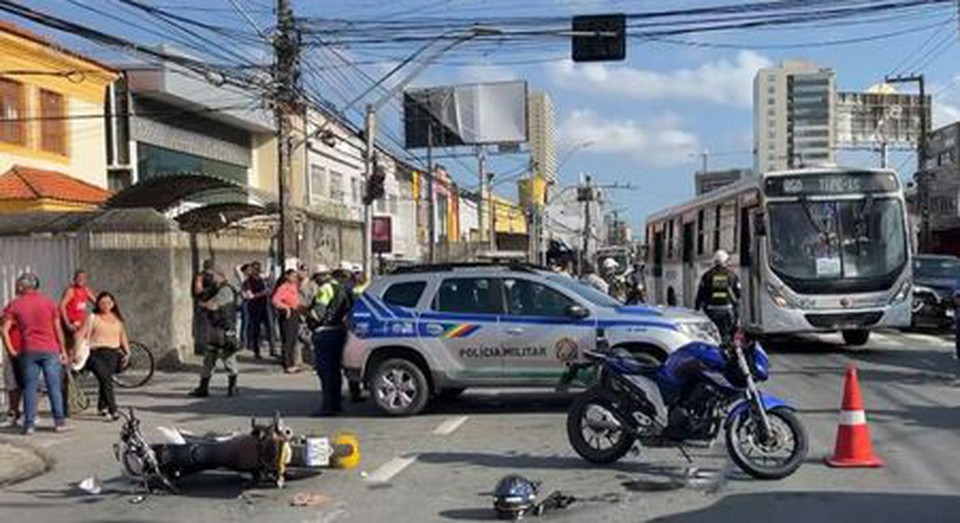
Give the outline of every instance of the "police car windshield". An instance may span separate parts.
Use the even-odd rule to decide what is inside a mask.
[[[582,283],[567,276],[559,275],[548,275],[548,280],[576,293],[578,295],[596,305],[606,307],[618,307],[622,305],[621,303],[604,293],[588,285]]]

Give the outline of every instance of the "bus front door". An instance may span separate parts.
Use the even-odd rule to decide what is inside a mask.
[[[696,271],[694,245],[694,222],[683,223],[682,240],[682,283],[683,287],[682,291],[683,301],[681,305],[689,308],[693,308],[697,289],[697,276]]]

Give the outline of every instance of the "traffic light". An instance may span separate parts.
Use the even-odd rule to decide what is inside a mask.
[[[363,200],[364,205],[370,205],[376,200],[383,198],[385,193],[384,184],[386,176],[384,170],[375,157],[371,175],[366,181],[366,185]]]
[[[626,59],[626,37],[625,26],[626,18],[624,14],[613,14],[611,15],[591,15],[573,16],[572,21],[572,61],[577,62],[618,61]]]

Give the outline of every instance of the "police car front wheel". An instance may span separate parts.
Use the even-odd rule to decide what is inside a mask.
[[[403,358],[395,358],[384,361],[378,365],[371,381],[370,389],[375,402],[379,409],[389,416],[404,416],[416,414],[422,411],[426,404],[429,396],[429,384],[423,372],[415,363]]]

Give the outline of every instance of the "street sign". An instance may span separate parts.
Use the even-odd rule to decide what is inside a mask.
[[[392,253],[392,216],[375,216],[372,220],[372,229],[371,233],[372,247],[372,252],[376,254]]]
[[[614,14],[612,15],[591,15],[573,16],[572,21],[572,58],[574,62],[618,61],[626,59],[626,39],[625,24],[626,18],[624,14]]]

